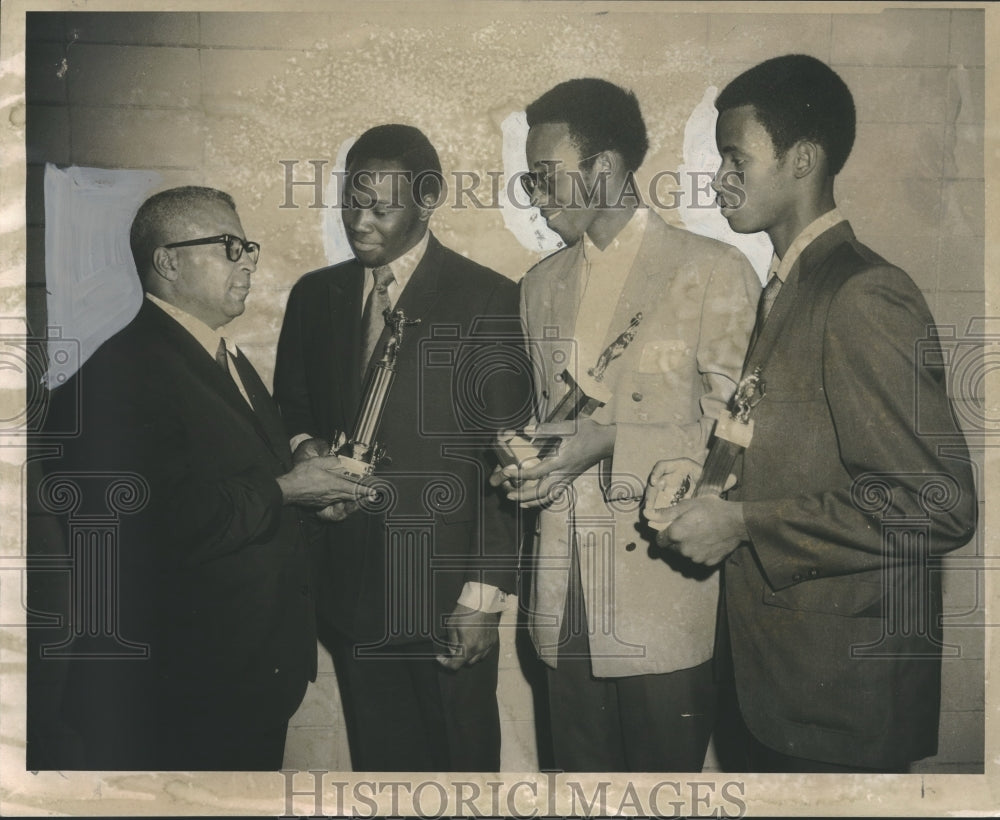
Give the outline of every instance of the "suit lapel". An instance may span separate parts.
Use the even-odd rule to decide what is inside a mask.
[[[556,327],[561,338],[570,338],[574,336],[577,316],[583,295],[582,280],[583,242],[582,240],[554,259],[554,264],[558,265],[549,281],[548,302],[541,327]]]
[[[766,381],[766,363],[790,318],[804,308],[803,301],[808,300],[815,287],[813,278],[833,251],[843,243],[852,239],[854,235],[849,223],[845,221],[837,224],[816,238],[801,254],[793,266],[781,288],[766,321],[761,329],[755,328],[753,341],[750,345],[745,359],[743,371],[744,376],[752,373],[755,368],[761,367]]]
[[[255,420],[262,428],[272,450],[279,458],[286,468],[290,468],[289,450],[283,424],[277,407],[254,367],[239,349],[233,362],[252,405]]]
[[[441,245],[431,234],[425,253],[407,283],[393,309],[403,311],[408,319],[425,319],[441,295],[441,280],[443,268]],[[389,332],[387,327],[380,338],[376,351],[376,357],[380,354],[383,346],[388,338]]]
[[[332,329],[331,348],[328,352],[337,376],[336,383],[339,387],[338,394],[330,404],[340,399],[342,418],[350,425],[356,413],[360,397],[361,320],[363,311],[362,298],[364,282],[364,267],[356,260],[343,276],[331,281],[329,292],[328,318],[324,320]],[[333,384],[332,373],[328,383]]]
[[[250,428],[284,461],[286,447],[281,434],[276,442],[240,392],[231,376],[227,376],[196,339],[179,324],[146,298],[140,313],[148,322],[156,337],[163,340],[166,346],[184,360],[184,367],[189,376],[206,384],[228,410]],[[259,388],[255,384],[254,389],[262,392],[271,401],[263,385],[255,373],[255,378]],[[244,384],[249,393],[251,388]]]
[[[665,239],[662,230],[665,226],[654,213],[650,212],[640,245],[630,269],[620,274],[627,277],[620,294],[602,346],[602,350],[627,329],[633,318],[647,306],[658,302],[669,285],[669,279],[664,278],[663,273],[670,270],[669,261],[664,259]],[[638,342],[634,340],[629,347],[636,346]]]
[[[761,329],[755,326],[744,364],[744,376],[759,366],[763,366],[781,335],[784,327],[792,313],[798,290],[803,260],[801,256],[793,266],[782,285],[769,314]]]
[[[420,320],[424,324],[442,293],[443,262],[440,243],[431,235],[424,255],[411,275],[395,304],[393,309],[402,311],[408,320]],[[373,354],[372,361],[377,361],[381,358],[384,347],[389,338],[390,331],[387,325],[381,333]],[[408,357],[416,349],[406,340],[401,348],[402,354]],[[428,332],[426,328],[422,328],[419,332],[422,336]],[[408,335],[404,329],[404,338]],[[411,329],[410,336],[414,335]]]

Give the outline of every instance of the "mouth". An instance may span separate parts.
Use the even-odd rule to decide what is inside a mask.
[[[347,236],[352,247],[359,250],[368,251],[373,250],[380,247],[379,243],[376,241],[360,237],[350,232]]]
[[[720,195],[715,198],[715,203],[724,217],[736,211],[736,206],[730,204],[725,198]]]

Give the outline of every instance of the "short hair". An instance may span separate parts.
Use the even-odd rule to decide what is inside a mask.
[[[235,202],[229,194],[216,189],[198,186],[183,186],[162,191],[148,198],[139,208],[131,224],[130,237],[130,246],[138,273],[143,281],[152,260],[153,251],[165,242],[179,239],[169,235],[170,231],[187,217],[191,211],[202,205],[221,203],[236,211]]]
[[[772,139],[776,158],[782,158],[791,146],[801,139],[811,140],[822,146],[827,156],[829,176],[834,176],[842,169],[853,147],[856,127],[856,113],[852,94],[840,76],[822,61],[808,55],[792,54],[770,59],[747,70],[731,81],[717,97],[715,107],[721,112],[746,105],[753,106],[757,118]]]
[[[415,181],[419,184],[420,192],[432,195],[436,200],[441,196],[442,170],[438,154],[428,138],[417,127],[401,124],[383,124],[365,131],[355,142],[348,151],[345,162],[345,168],[349,173],[352,169],[366,170],[358,167],[371,160],[395,161],[410,175],[411,186]]]
[[[648,149],[647,131],[636,96],[632,92],[603,79],[593,78],[578,78],[559,83],[526,107],[528,128],[536,125],[565,123],[573,140],[582,156],[587,157],[605,150],[614,150],[620,153],[628,171],[635,172],[641,165]]]

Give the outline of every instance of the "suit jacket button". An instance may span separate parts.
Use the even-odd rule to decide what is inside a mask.
[[[554,375],[554,381],[558,382],[562,382],[563,378],[561,373],[558,373]]]
[[[793,575],[792,580],[796,582],[800,581],[802,577],[800,574],[797,574]]]
[[[625,547],[626,551],[630,552],[635,550],[637,546],[638,545],[634,542],[629,542]]]
[[[817,569],[813,569],[809,571],[809,575],[812,577],[816,577],[818,573]]]
[[[638,402],[643,399],[643,394],[637,391],[632,393],[631,397],[633,401]]]

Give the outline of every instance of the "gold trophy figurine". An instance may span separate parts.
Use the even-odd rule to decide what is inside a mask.
[[[388,459],[384,448],[375,441],[389,393],[395,378],[397,357],[402,341],[404,327],[419,324],[420,320],[408,320],[403,311],[386,309],[383,314],[386,323],[392,331],[384,347],[381,359],[370,368],[363,390],[363,397],[350,435],[337,434],[330,453],[339,457],[349,478],[359,481],[372,474],[379,463]]]
[[[614,339],[600,355],[596,364],[577,379],[573,378],[568,369],[563,371],[560,379],[569,388],[545,419],[546,423],[564,421],[587,417],[610,400],[611,394],[602,383],[607,366],[622,354],[636,336],[643,315],[640,311],[632,319],[628,327]],[[525,431],[505,435],[494,442],[494,449],[502,467],[516,464],[527,467],[555,452],[559,443],[559,437],[532,437]]]

